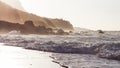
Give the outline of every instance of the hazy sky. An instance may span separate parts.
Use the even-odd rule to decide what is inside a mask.
[[[20,6],[21,4],[19,0],[0,0],[1,1],[6,3],[7,4],[8,4],[13,7],[21,10],[25,10],[21,7],[23,6]]]
[[[120,0],[20,0],[22,4],[22,5],[26,11],[37,14],[37,15],[46,17],[55,18],[62,18],[68,20],[75,26],[86,28],[95,29],[112,30],[120,30]]]

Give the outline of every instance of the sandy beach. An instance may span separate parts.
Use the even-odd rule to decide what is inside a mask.
[[[2,43],[0,43],[0,67],[3,68],[63,68],[61,67],[57,64],[52,62],[52,60],[49,56],[52,54],[50,53],[49,53],[38,51],[31,50],[23,49],[19,47],[6,46]]]

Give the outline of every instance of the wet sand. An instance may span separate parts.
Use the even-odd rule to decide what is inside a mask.
[[[41,52],[42,51],[27,50],[19,47],[5,46],[3,45],[5,44],[0,43],[0,67],[3,68],[63,68],[59,66],[61,65],[52,62],[52,59],[48,56],[51,56],[51,53]]]

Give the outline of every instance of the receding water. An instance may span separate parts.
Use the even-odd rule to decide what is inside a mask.
[[[5,44],[0,44],[0,68],[63,68],[59,66],[61,65],[52,62],[52,60],[49,56],[52,54],[50,53],[48,53],[39,51],[29,50],[23,49],[19,47],[5,46],[3,45]]]

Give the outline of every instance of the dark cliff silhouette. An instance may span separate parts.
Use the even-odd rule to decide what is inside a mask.
[[[63,35],[68,35],[68,33],[67,33],[62,30],[61,29],[57,31],[57,32],[56,34],[52,28],[47,28],[44,26],[36,26],[32,23],[34,22],[29,20],[24,23],[25,24],[13,23],[5,21],[0,21],[0,32],[3,33],[9,33],[11,31],[15,31],[13,30],[20,31],[21,34],[48,34],[46,35],[50,34]]]

